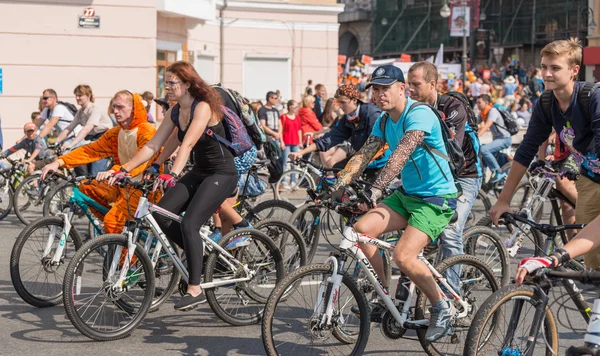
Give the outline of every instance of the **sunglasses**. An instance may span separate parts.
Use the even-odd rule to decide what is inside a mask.
[[[45,96],[41,98],[44,100],[46,100],[50,98],[54,98],[55,97]]]
[[[36,131],[34,130],[28,130],[24,131],[26,134],[31,133]]]

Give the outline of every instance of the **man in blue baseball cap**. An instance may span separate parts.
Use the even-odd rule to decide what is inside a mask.
[[[431,242],[435,242],[453,217],[457,201],[457,191],[448,162],[433,152],[447,154],[438,117],[428,105],[407,98],[405,79],[402,70],[390,64],[376,68],[366,88],[371,88],[375,103],[383,110],[365,144],[349,161],[334,186],[335,190],[342,189],[363,171],[374,155],[387,143],[393,153],[368,193],[371,201],[360,208],[369,211],[353,227],[359,235],[375,238],[386,232],[405,230],[397,244],[392,257],[403,273],[427,296],[432,306],[431,320],[426,335],[428,341],[433,342],[450,333],[457,309],[438,289],[431,273],[426,265],[417,258],[421,250]],[[359,244],[381,280],[385,283],[382,260],[377,247],[366,244]],[[376,205],[384,190],[401,171],[402,187]],[[372,308],[372,320],[377,322],[383,308],[376,303]],[[458,291],[449,293],[457,295]],[[339,191],[334,194],[339,196]]]

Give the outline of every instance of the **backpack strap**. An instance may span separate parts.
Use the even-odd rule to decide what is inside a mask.
[[[591,83],[586,81],[579,90],[578,95],[578,99],[585,118],[587,119],[591,118],[589,107],[589,103],[592,95],[599,86],[598,84]]]
[[[385,140],[385,129],[386,123],[390,115],[388,114],[390,113],[385,112],[381,118],[380,123],[380,129],[382,132]]]
[[[547,120],[552,121],[551,109],[553,92],[550,90],[545,90],[541,95],[539,99],[543,114],[546,119]]]
[[[443,171],[441,166],[433,154],[437,155],[448,162],[450,162],[450,158],[445,154],[441,151],[432,147],[423,141],[421,145],[431,156],[436,164],[440,170],[445,179],[448,180],[448,178]],[[414,102],[409,108],[405,116],[405,120],[403,122],[403,130],[406,134],[406,120],[411,110],[417,107],[421,106],[425,106],[429,107],[434,114],[438,117],[438,120],[443,120],[438,111],[427,104],[422,102]],[[416,168],[421,180],[421,175],[418,167],[411,154],[410,158]],[[440,123],[440,128],[442,132],[442,136],[445,136],[445,132]]]

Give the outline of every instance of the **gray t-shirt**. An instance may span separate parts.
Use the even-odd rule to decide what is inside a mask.
[[[502,127],[506,127],[503,119],[499,111],[495,108],[491,108],[487,116],[487,119],[495,123],[489,128],[492,134],[494,140],[498,139],[507,138],[511,137],[510,133]]]

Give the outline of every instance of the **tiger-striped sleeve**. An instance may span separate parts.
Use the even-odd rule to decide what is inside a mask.
[[[111,157],[115,158],[115,162],[118,162],[118,153],[117,148],[118,144],[118,140],[117,136],[119,131],[119,127],[115,127],[106,131],[98,140],[86,145],[80,147],[60,157],[64,163],[64,168],[71,168],[96,161],[100,159]]]

